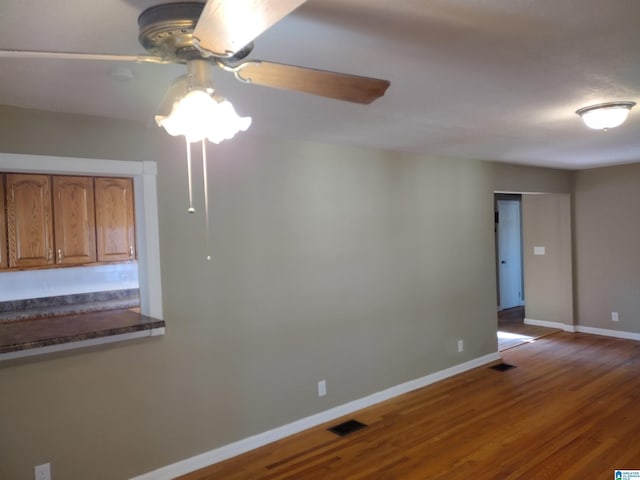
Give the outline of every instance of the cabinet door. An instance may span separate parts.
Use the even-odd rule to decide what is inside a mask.
[[[131,178],[115,178],[101,177],[95,179],[96,240],[98,261],[112,261],[133,260],[136,256],[135,245],[133,183]]]
[[[5,195],[4,188],[4,175],[0,173],[0,269],[7,268],[8,264],[7,259],[7,250],[6,239],[7,239],[6,220]]]
[[[95,222],[93,177],[53,176],[53,197],[55,253],[57,264],[81,264],[96,262]]]
[[[50,177],[46,175],[24,174],[6,174],[6,190],[9,261],[9,267],[25,267],[49,265],[53,264],[53,248],[51,194]]]

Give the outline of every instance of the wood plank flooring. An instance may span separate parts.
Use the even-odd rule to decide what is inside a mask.
[[[524,307],[516,307],[498,312],[498,349],[500,352],[529,342],[534,339],[540,338],[549,335],[562,331],[561,329],[524,324],[525,312]]]
[[[382,403],[320,427],[314,428],[245,454],[184,476],[180,480],[255,480],[435,479],[451,480],[482,479],[612,479],[614,469],[640,469],[640,342],[576,333],[560,332],[503,352],[503,360],[517,367],[503,372],[481,367]],[[354,418],[370,426],[345,437],[338,437],[325,429],[349,418]]]

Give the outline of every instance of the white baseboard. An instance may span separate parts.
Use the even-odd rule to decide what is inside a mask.
[[[640,341],[640,333],[621,331],[608,329],[604,329],[592,327],[577,325],[575,330],[578,332],[599,335],[612,337],[625,339],[638,340]]]
[[[577,332],[611,337],[634,340],[640,341],[640,333],[622,331],[577,325],[570,325],[557,322],[554,322],[524,318],[524,324],[561,329],[568,332]]]
[[[176,477],[222,461],[308,429],[403,394],[423,387],[466,371],[486,364],[501,359],[500,353],[496,352],[446,369],[390,388],[293,422],[221,447],[132,478],[129,480],[170,480]]]
[[[558,322],[554,322],[548,321],[525,318],[524,323],[528,325],[539,326],[551,328],[556,328],[561,329],[568,332],[575,332],[577,328],[573,325],[566,324]]]

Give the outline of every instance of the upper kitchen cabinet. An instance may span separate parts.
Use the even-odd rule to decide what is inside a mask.
[[[111,262],[136,261],[133,179],[129,178],[120,178],[11,173],[0,173],[0,269],[22,269],[88,265]]]
[[[53,198],[55,255],[57,264],[64,265],[73,265],[91,263],[96,261],[95,219],[94,200],[94,186],[92,177],[65,176],[53,176]]]
[[[101,177],[95,179],[95,201],[96,223],[97,258],[99,262],[131,260],[136,259],[135,238],[133,183],[131,178],[119,178]]]
[[[51,177],[47,175],[23,174],[8,173],[6,177],[6,200],[9,267],[29,267],[50,265],[54,263],[53,252],[52,212],[51,197]]]
[[[4,179],[4,174],[0,174],[0,269],[7,268],[8,264],[7,259],[7,249],[6,240],[7,236],[6,231],[6,211],[5,202]]]

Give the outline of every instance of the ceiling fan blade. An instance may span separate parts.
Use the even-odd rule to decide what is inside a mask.
[[[55,59],[62,60],[66,59],[77,60],[119,61],[124,62],[149,63],[165,64],[174,62],[162,58],[157,56],[141,55],[100,54],[92,53],[65,52],[43,51],[19,50],[0,49],[0,58],[42,59]]]
[[[228,57],[235,53],[249,43],[266,30],[301,5],[307,0],[208,0],[193,33],[198,40],[201,47],[219,57]]]
[[[240,80],[260,85],[303,92],[315,95],[362,104],[369,104],[384,95],[391,82],[384,80],[316,69],[262,61],[248,61],[235,67],[236,75]]]

